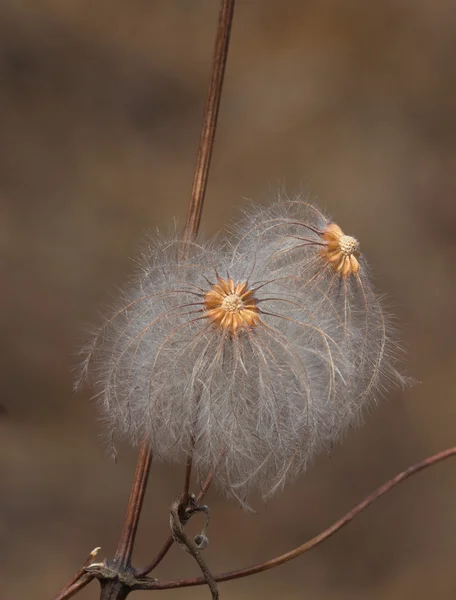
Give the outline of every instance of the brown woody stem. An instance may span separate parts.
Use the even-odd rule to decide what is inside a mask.
[[[86,573],[85,568],[86,567],[93,562],[100,549],[99,547],[98,547],[91,551],[88,557],[81,568],[76,573],[72,579],[63,587],[57,595],[54,600],[66,600],[70,598],[81,589],[87,585],[94,577]]]
[[[110,564],[111,568],[116,569],[119,573],[131,571],[131,559],[142,507],[146,491],[152,458],[151,448],[148,441],[143,441],[140,447],[139,454],[131,490],[124,523],[114,558]],[[102,591],[100,596],[101,600],[122,600],[127,597],[129,590],[127,586],[118,578],[101,580]]]
[[[185,240],[189,242],[194,240],[199,228],[207,185],[208,177],[214,142],[227,58],[235,4],[235,0],[222,0],[220,10],[209,86],[202,126],[200,142],[191,195],[184,234]]]
[[[220,8],[211,74],[193,183],[183,240],[190,242],[195,239],[199,228],[208,178],[210,164],[213,148],[228,51],[235,0],[222,0]],[[151,453],[149,443],[144,441],[141,446],[124,524],[112,566],[112,568],[130,570],[131,557],[151,464]],[[56,600],[66,600],[88,584],[93,577],[81,569],[62,590]],[[102,580],[102,600],[120,600],[128,595],[129,591],[119,580]],[[168,541],[154,562],[158,564],[173,543]],[[191,460],[186,469],[186,491],[187,495],[191,472]]]
[[[125,566],[130,566],[132,553],[138,526],[141,511],[147,486],[152,457],[150,445],[147,441],[143,441],[140,447],[138,459],[124,523],[114,559],[114,562]]]
[[[315,537],[294,549],[284,554],[259,564],[249,567],[219,574],[214,576],[215,581],[220,582],[227,581],[244,577],[265,571],[283,564],[299,556],[320,544],[336,533],[361,513],[376,500],[388,492],[394,487],[411,476],[439,462],[456,455],[456,446],[429,457],[405,470],[381,486],[340,519]],[[152,589],[166,589],[186,587],[205,584],[206,580],[202,577],[158,582],[154,583]]]
[[[136,570],[136,576],[140,578],[145,576],[154,570],[167,554],[174,542],[173,536],[169,536],[165,543],[157,555],[152,562],[141,569]],[[201,502],[211,485],[213,479],[213,475],[214,474],[210,473],[203,484],[199,493],[196,499],[197,503]]]
[[[54,600],[68,600],[85,587],[90,583],[94,577],[85,572],[82,569],[78,574],[79,576],[77,580],[68,583],[59,593]]]
[[[195,170],[195,174],[184,233],[184,240],[189,242],[194,240],[198,232],[203,206],[213,148],[228,51],[235,0],[222,0],[220,10],[208,93],[203,121],[200,143]],[[149,445],[143,442],[138,460],[133,486],[127,511],[127,516],[114,560],[115,566],[130,567],[130,561],[144,494],[141,490],[142,484],[146,485],[150,466],[150,450]],[[115,598],[120,598],[122,593],[118,582],[114,581],[103,586],[102,599]],[[186,471],[186,490],[187,496],[191,473],[192,463],[190,459]],[[107,589],[113,586],[118,586],[117,596]],[[147,464],[144,458],[144,453],[146,446],[149,459]]]

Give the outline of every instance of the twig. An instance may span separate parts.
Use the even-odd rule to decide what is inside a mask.
[[[337,532],[350,522],[376,500],[388,492],[398,484],[415,474],[439,462],[456,455],[456,446],[431,456],[400,473],[373,492],[344,516],[318,535],[291,551],[272,559],[253,566],[219,574],[214,576],[215,581],[220,582],[241,578],[268,570],[283,564],[297,557],[319,545]],[[205,584],[206,580],[202,577],[177,580],[155,582],[151,589],[169,589],[193,586]]]
[[[85,572],[82,572],[78,580],[71,584],[67,584],[59,593],[54,600],[68,600],[85,587],[94,579],[94,576]]]
[[[150,445],[148,441],[143,441],[140,447],[139,454],[129,499],[124,523],[114,558],[111,562],[111,567],[117,569],[119,573],[131,571],[131,558],[137,531],[139,520],[147,486],[152,457]],[[101,581],[102,591],[101,596],[101,600],[110,600],[116,598],[120,600],[128,595],[125,591],[125,584],[118,578]]]
[[[130,566],[132,553],[138,526],[141,511],[147,486],[152,457],[150,444],[145,440],[140,447],[134,478],[127,509],[125,520],[113,562],[126,566]]]
[[[183,500],[186,504],[189,498],[189,495],[191,479],[192,468],[193,464],[193,458],[194,442],[192,439],[192,446],[190,450],[190,453],[188,457],[186,465],[184,485]]]
[[[219,17],[210,77],[196,166],[184,234],[185,241],[189,242],[195,239],[199,228],[207,185],[210,164],[214,143],[219,109],[222,92],[235,4],[235,0],[222,0],[219,13]],[[137,572],[137,576],[144,576],[155,568],[168,552],[173,542],[170,536],[151,564]],[[192,454],[187,461],[185,474],[184,495],[188,498],[192,466]]]
[[[139,578],[145,576],[154,570],[167,554],[174,542],[173,536],[169,536],[165,543],[157,555],[150,564],[146,565],[144,568],[136,570],[136,576]],[[213,478],[213,473],[210,473],[203,484],[199,493],[196,498],[196,500],[199,504],[204,498],[204,497],[211,485]]]
[[[184,240],[189,242],[195,239],[199,228],[206,189],[214,141],[228,51],[235,0],[222,0],[220,10],[210,81],[194,178],[184,234]],[[130,569],[131,556],[150,469],[151,456],[149,442],[143,441],[141,447],[123,529],[112,565],[120,569]],[[117,598],[126,597],[124,586],[119,580],[102,581],[102,598]],[[60,596],[59,600],[71,597],[67,594],[71,591],[71,595],[77,591],[74,587],[79,584],[83,587],[93,578],[86,573],[77,572],[78,577],[65,586],[67,596]],[[188,496],[187,481],[190,482],[191,470],[191,461],[189,461],[186,474],[186,487]],[[162,557],[166,554],[167,549],[162,553]]]
[[[218,600],[219,596],[217,585],[212,574],[209,569],[198,547],[186,534],[182,525],[188,521],[188,516],[186,513],[187,499],[182,496],[176,498],[172,503],[170,509],[170,523],[173,539],[195,558],[204,576],[204,579],[209,587],[212,595],[213,600]]]
[[[200,142],[192,189],[184,235],[186,241],[193,241],[197,234],[199,228],[206,190],[214,142],[223,83],[234,11],[235,0],[222,0],[221,4],[211,71],[211,75],[203,120]]]
[[[87,585],[94,577],[86,573],[85,567],[92,563],[101,548],[98,547],[91,551],[88,557],[81,568],[76,573],[72,579],[63,587],[57,595],[54,600],[66,600],[70,598],[78,591]]]

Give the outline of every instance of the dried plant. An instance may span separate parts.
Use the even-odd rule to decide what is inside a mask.
[[[209,170],[235,0],[222,0],[211,79],[188,217],[183,235],[168,239],[154,238],[145,252],[136,279],[106,324],[98,331],[86,352],[80,380],[89,373],[95,381],[97,396],[111,435],[120,434],[141,446],[124,524],[114,558],[95,563],[98,548],[92,551],[83,566],[60,592],[55,600],[69,599],[96,577],[101,583],[101,600],[123,600],[134,590],[157,590],[207,584],[214,599],[219,597],[217,582],[248,576],[284,564],[323,542],[398,483],[429,466],[456,454],[456,446],[426,459],[394,477],[322,533],[286,554],[244,569],[213,575],[202,553],[207,544],[208,507],[201,502],[213,479],[230,495],[243,502],[254,485],[268,497],[304,468],[316,452],[329,446],[390,383],[405,383],[395,366],[396,345],[380,301],[370,282],[367,266],[356,238],[347,235],[311,204],[303,200],[283,198],[268,208],[254,207],[225,244],[196,242]],[[186,461],[183,493],[170,502],[170,536],[152,562],[140,569],[131,567],[131,559],[152,458]],[[197,561],[203,577],[163,582],[147,575],[159,564],[175,541]],[[202,534],[191,540],[185,532],[185,524],[197,511],[207,514]],[[189,492],[193,467],[204,481],[197,496]]]
[[[336,406],[334,412],[334,428],[339,431],[362,415],[362,409],[393,385],[404,385],[410,381],[398,372],[396,365],[400,350],[392,324],[392,316],[383,310],[383,301],[372,285],[367,262],[356,238],[345,234],[339,226],[328,218],[313,204],[300,197],[288,198],[283,192],[278,201],[265,208],[260,205],[249,210],[243,223],[236,228],[241,240],[240,244],[247,247],[246,254],[251,251],[252,246],[262,246],[270,255],[270,268],[273,276],[286,279],[289,286],[297,289],[296,293],[304,297],[312,290],[315,296],[312,305],[315,311],[333,311],[343,329],[343,353],[353,369],[346,390],[352,401]]]
[[[136,443],[145,438],[149,440],[154,456],[166,459],[178,459],[192,454],[194,466],[204,479],[210,471],[229,494],[244,500],[253,484],[257,484],[265,497],[284,485],[287,479],[303,470],[316,451],[327,444],[338,430],[336,415],[358,400],[351,395],[352,366],[345,351],[346,326],[340,320],[330,299],[324,303],[314,286],[297,288],[271,266],[273,262],[266,246],[261,243],[247,255],[235,249],[184,243],[177,240],[163,241],[158,239],[149,247],[136,282],[126,294],[123,305],[96,336],[83,366],[84,373],[95,363],[100,402],[111,432],[124,434]]]

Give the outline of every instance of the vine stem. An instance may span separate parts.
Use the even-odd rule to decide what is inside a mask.
[[[235,0],[222,0],[220,8],[211,73],[204,115],[192,189],[183,237],[185,242],[193,242],[197,235],[201,219],[215,137],[216,128],[226,66],[234,10]],[[149,471],[150,463],[146,465],[142,456],[143,451],[147,445],[149,458],[150,450],[148,443],[143,442],[139,457],[125,522],[114,561],[119,565],[130,566],[130,560],[142,503],[137,503],[138,481],[144,480],[147,485],[147,476],[145,470]],[[192,467],[192,455],[189,455],[186,467],[184,497],[188,498],[189,489]],[[169,548],[163,551],[163,559]]]
[[[86,573],[84,568],[93,562],[100,549],[98,546],[91,552],[81,568],[77,572],[74,576],[62,589],[55,598],[55,600],[66,600],[70,598],[89,583],[93,578],[93,576]]]
[[[124,570],[130,569],[131,565],[131,559],[138,527],[141,511],[146,491],[152,458],[152,454],[149,441],[145,440],[140,445],[138,458],[127,508],[124,522],[115,555],[111,566]],[[122,583],[115,579],[101,582],[101,600],[122,600],[127,597],[128,593],[127,588]]]
[[[197,235],[201,219],[215,137],[216,128],[228,53],[229,43],[234,12],[235,0],[222,0],[221,2],[209,85],[196,164],[194,178],[183,237],[185,242],[192,242]],[[143,441],[140,448],[138,460],[124,524],[115,555],[114,561],[118,566],[129,567],[143,501],[150,469],[151,457],[150,445],[147,441]],[[66,600],[88,584],[94,578],[81,569],[61,591],[55,600]],[[121,598],[123,591],[109,593],[108,586],[102,592],[102,598]],[[186,490],[190,481],[192,461],[188,461],[186,471]]]
[[[198,232],[202,213],[214,143],[216,129],[225,72],[235,4],[235,0],[222,0],[219,13],[219,17],[209,85],[203,121],[195,171],[184,234],[185,240],[190,242],[194,240]]]
[[[137,569],[135,572],[137,577],[144,577],[156,568],[158,564],[162,561],[170,549],[174,542],[173,536],[170,535],[157,555],[150,564],[141,569]],[[203,500],[206,493],[211,485],[213,478],[213,473],[210,473],[201,488],[201,490],[197,496],[196,500],[198,504]]]
[[[76,594],[90,583],[94,577],[86,573],[82,571],[77,573],[79,576],[77,580],[71,583],[66,584],[55,598],[54,600],[68,600]]]
[[[149,442],[143,441],[140,447],[139,454],[124,523],[114,559],[115,563],[126,566],[130,566],[133,549],[137,531],[140,515],[147,487],[148,480],[152,458],[152,455]]]
[[[400,483],[421,471],[451,457],[456,455],[456,446],[433,455],[409,467],[385,483],[372,493],[336,522],[310,540],[290,551],[277,557],[256,565],[241,569],[214,575],[214,581],[219,582],[237,579],[265,571],[283,564],[297,557],[314,548],[336,533],[355,518],[376,500],[387,493]],[[157,582],[154,582],[150,589],[168,589],[186,587],[207,584],[204,577]]]

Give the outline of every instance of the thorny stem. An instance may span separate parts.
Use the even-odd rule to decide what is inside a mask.
[[[136,569],[136,576],[139,578],[145,576],[156,568],[167,554],[174,542],[173,536],[169,536],[168,538],[159,552],[152,562],[141,569]],[[200,503],[203,499],[208,490],[211,485],[213,478],[213,473],[210,473],[203,484],[199,493],[196,498],[196,502]]]
[[[241,578],[268,570],[283,564],[297,557],[319,545],[337,532],[350,522],[375,501],[403,481],[419,472],[444,460],[456,455],[456,446],[455,446],[427,458],[403,471],[381,486],[341,518],[325,530],[300,546],[286,553],[265,562],[249,567],[219,574],[214,576],[215,581],[220,582]],[[205,584],[206,580],[202,577],[158,582],[152,584],[150,589],[167,589],[193,586]]]

